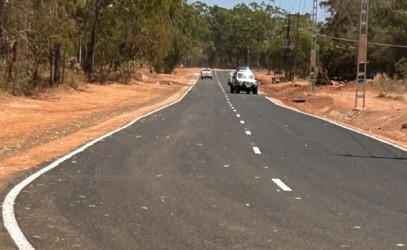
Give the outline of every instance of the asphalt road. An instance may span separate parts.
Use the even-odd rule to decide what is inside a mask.
[[[343,249],[407,249],[407,152],[324,121],[279,107],[261,95],[229,94],[227,83],[227,72],[217,72],[213,80],[199,80],[189,93],[181,102],[142,119],[131,126],[106,138],[66,161],[37,179],[20,193],[17,199],[15,209],[18,224],[29,242],[35,249]]]

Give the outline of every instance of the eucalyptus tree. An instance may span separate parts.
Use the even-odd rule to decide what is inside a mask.
[[[216,6],[210,8],[210,17],[209,19],[213,42],[213,52],[215,56],[211,57],[218,63],[222,65],[235,66],[241,64],[256,66],[265,66],[268,60],[267,53],[268,47],[278,31],[277,19],[276,18],[280,10],[272,5],[263,3],[259,4],[253,2],[249,5],[243,4],[238,4],[232,9],[227,9]]]
[[[371,25],[371,34],[370,38],[372,42],[384,44],[388,44],[389,46],[374,45],[370,46],[370,66],[374,71],[387,73],[388,75],[393,76],[396,74],[400,77],[407,77],[402,69],[407,67],[405,61],[407,57],[407,32],[407,1],[393,1],[375,0],[371,7],[371,11],[375,17],[370,19]],[[400,46],[390,46],[391,45],[404,45],[404,49]]]
[[[85,52],[83,55],[83,64],[82,66],[88,78],[91,79],[93,75],[94,70],[95,56],[95,50],[97,43],[97,35],[98,29],[104,13],[112,3],[113,0],[83,0],[84,4],[82,5],[83,9],[81,12],[82,16],[83,23],[83,27],[86,33],[86,41]]]
[[[0,29],[2,49],[1,54],[5,55],[7,71],[7,78],[9,82],[13,83],[13,93],[17,93],[20,88],[25,89],[32,89],[36,87],[41,74],[45,67],[49,67],[49,83],[51,84],[62,81],[62,58],[63,52],[69,45],[69,41],[74,28],[71,25],[72,17],[68,15],[68,10],[72,4],[72,0],[65,1],[57,0],[50,0],[46,1],[34,0],[20,1],[14,0],[0,1],[1,21]]]
[[[379,73],[386,73],[392,77],[395,73],[400,74],[405,63],[403,63],[407,55],[407,49],[400,46],[391,46],[394,45],[407,45],[407,36],[405,30],[407,30],[407,5],[406,1],[370,0],[369,17],[369,32],[368,36],[369,42],[374,43],[369,45],[368,52],[369,63],[368,68],[370,74]],[[342,40],[327,38],[321,39],[323,45],[321,56],[324,62],[324,66],[329,69],[330,73],[335,76],[350,79],[354,79],[356,72],[355,66],[357,51],[357,43],[359,32],[360,4],[360,0],[330,0],[320,2],[332,15],[324,25],[321,30],[323,34],[336,38],[340,38]],[[378,43],[383,45],[373,45]]]
[[[149,65],[153,67],[158,71],[171,71],[192,48],[194,39],[191,29],[195,14],[192,7],[187,4],[186,0],[154,0],[150,1],[136,0],[94,0],[89,2],[85,7],[84,15],[85,21],[85,30],[88,35],[83,67],[89,78],[91,78],[95,64],[102,66],[109,65],[115,68],[128,61],[138,61]],[[100,49],[96,50],[97,46],[104,49]]]
[[[208,49],[207,53],[209,53],[209,63],[212,65],[216,65],[220,66],[224,63],[226,56],[231,61],[234,56],[239,52],[236,49],[236,40],[234,36],[236,32],[234,25],[234,17],[232,12],[228,9],[217,6],[213,6],[215,7],[210,7],[210,17],[209,19],[211,34],[213,45],[212,47]]]
[[[170,48],[164,60],[165,65],[164,70],[167,74],[168,73],[172,72],[175,67],[189,54],[193,51],[195,46],[199,45],[199,36],[195,36],[197,35],[196,29],[200,22],[199,20],[196,20],[198,13],[192,6],[188,4],[186,0],[173,0],[170,6],[169,16],[171,24],[173,35],[172,43]]]
[[[191,4],[192,17],[190,20],[190,30],[191,34],[194,39],[194,45],[191,51],[184,57],[186,66],[213,66],[209,65],[209,56],[214,50],[214,43],[212,37],[210,26],[210,11],[209,6],[202,2],[197,1]]]

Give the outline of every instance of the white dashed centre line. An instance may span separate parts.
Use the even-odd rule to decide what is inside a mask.
[[[284,191],[289,191],[287,192],[293,191],[279,179],[272,179],[273,182],[277,185]]]
[[[261,152],[259,148],[257,147],[253,147],[253,149],[256,155],[257,154],[261,154]]]
[[[246,135],[251,135],[251,131],[245,131]]]
[[[241,115],[239,114],[235,115],[238,117],[241,117]]]
[[[242,119],[240,122],[241,124],[245,124],[245,123]]]

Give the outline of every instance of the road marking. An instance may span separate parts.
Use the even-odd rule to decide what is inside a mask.
[[[253,147],[253,149],[256,155],[257,154],[261,154],[261,152],[259,148],[257,147]]]
[[[242,119],[240,122],[241,124],[245,124],[245,123]]]
[[[272,181],[282,189],[282,190],[287,192],[288,190],[288,192],[293,191],[279,179],[272,179]]]
[[[251,131],[245,131],[246,135],[251,135]]]
[[[242,116],[239,114],[235,115],[240,118]]]

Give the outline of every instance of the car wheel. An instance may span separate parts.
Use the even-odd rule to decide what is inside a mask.
[[[258,90],[259,89],[255,88],[253,90],[253,94],[257,94]]]
[[[234,93],[234,89],[233,86],[230,86],[230,93]]]
[[[250,94],[250,89],[247,89],[246,92],[248,94]]]
[[[236,90],[236,93],[240,93],[240,89],[238,87]]]

